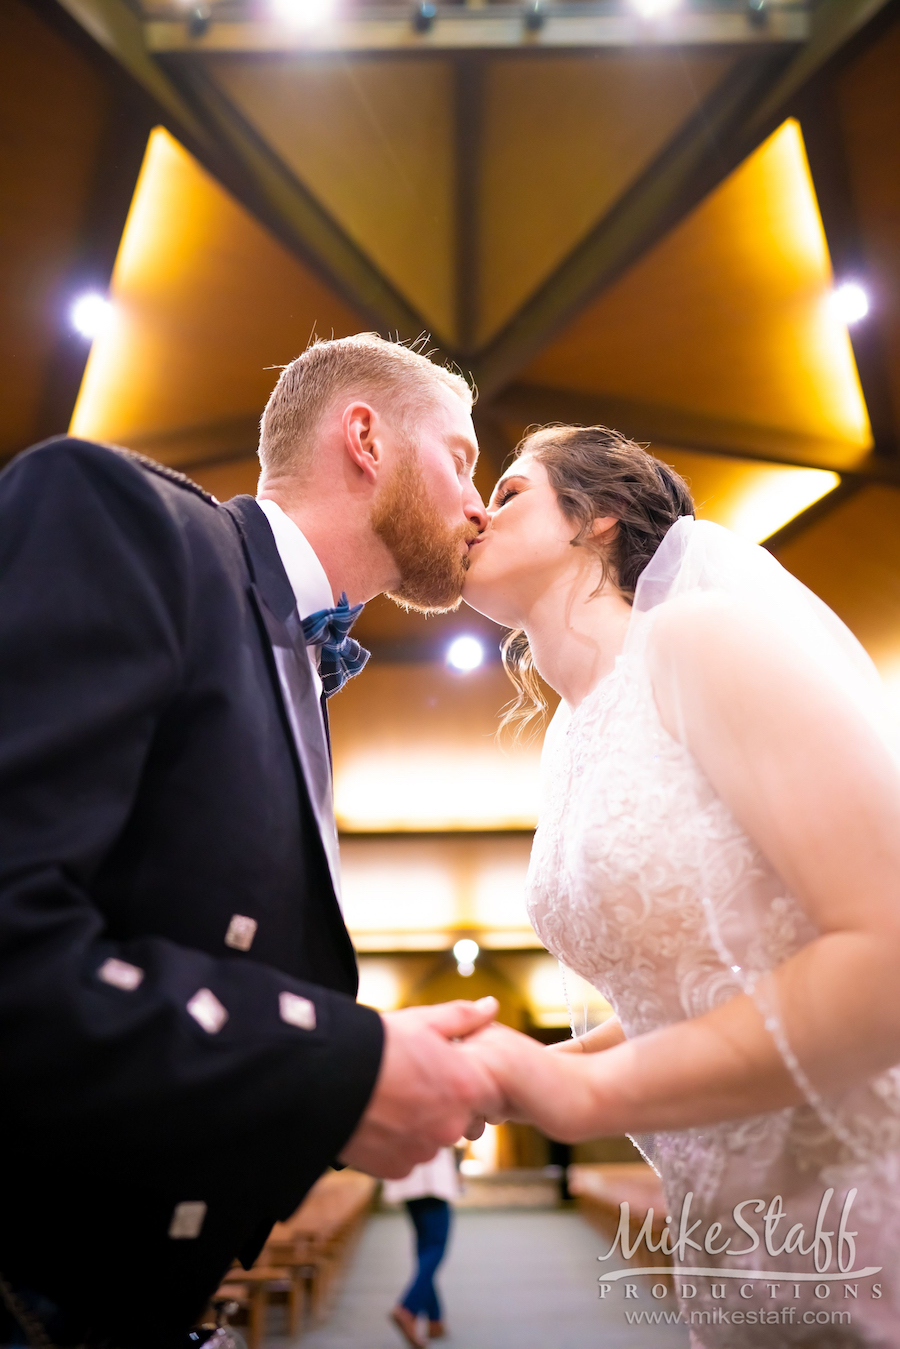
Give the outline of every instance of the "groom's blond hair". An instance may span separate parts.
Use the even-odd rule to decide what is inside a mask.
[[[344,338],[313,341],[301,355],[284,367],[261,418],[258,454],[263,471],[303,471],[313,456],[315,433],[324,414],[340,394],[377,404],[390,399],[389,415],[406,424],[433,401],[437,388],[448,387],[471,408],[475,394],[461,375],[434,362],[415,346],[388,341],[373,333],[363,333]]]

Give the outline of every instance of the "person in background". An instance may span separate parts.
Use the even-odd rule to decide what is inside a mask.
[[[417,1266],[414,1277],[402,1300],[389,1314],[409,1345],[421,1348],[424,1342],[418,1332],[419,1316],[428,1316],[428,1339],[442,1339],[446,1333],[434,1280],[435,1274],[445,1255],[450,1227],[452,1202],[457,1198],[459,1190],[454,1154],[452,1148],[444,1148],[429,1162],[418,1165],[402,1180],[385,1182],[382,1195],[388,1203],[404,1202],[415,1229]]]

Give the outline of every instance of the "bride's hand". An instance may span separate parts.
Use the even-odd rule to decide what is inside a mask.
[[[503,1097],[501,1108],[473,1121],[472,1125],[479,1128],[479,1136],[485,1123],[495,1124],[524,1118],[517,1109],[514,1088],[515,1081],[527,1068],[527,1062],[532,1055],[544,1056],[545,1050],[531,1039],[496,1022],[485,1028],[482,1034],[468,1037],[463,1044],[465,1052],[473,1054],[482,1066],[487,1068]],[[472,1137],[467,1128],[466,1137]]]
[[[625,1036],[618,1018],[614,1015],[584,1035],[555,1043],[548,1048],[554,1053],[594,1053],[609,1049],[624,1041]]]
[[[482,1031],[468,1037],[463,1046],[466,1053],[476,1055],[495,1080],[504,1098],[501,1114],[487,1116],[488,1123],[499,1123],[507,1120],[532,1123],[553,1137],[569,1141],[584,1133],[584,1120],[589,1109],[589,1091],[581,1063],[567,1055],[553,1054],[529,1037],[494,1022]]]

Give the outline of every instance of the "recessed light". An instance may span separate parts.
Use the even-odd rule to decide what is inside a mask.
[[[97,292],[88,292],[77,298],[70,307],[70,320],[74,328],[84,337],[94,339],[108,330],[113,316],[113,308],[110,302]]]
[[[484,648],[478,639],[469,635],[457,637],[448,649],[446,658],[447,662],[452,668],[461,672],[471,672],[482,664],[484,657]]]
[[[851,325],[859,321],[869,313],[869,298],[863,287],[855,282],[846,282],[835,288],[830,297],[830,302],[834,313],[844,324]]]

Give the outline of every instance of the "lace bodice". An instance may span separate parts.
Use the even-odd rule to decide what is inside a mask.
[[[547,948],[610,999],[628,1037],[713,1009],[739,992],[750,965],[759,973],[781,962],[816,934],[814,927],[760,852],[715,793],[688,751],[668,734],[661,722],[641,657],[621,656],[616,666],[571,716],[562,704],[548,733],[543,756],[541,813],[528,878],[529,918]],[[727,927],[715,946],[707,914],[750,905],[756,914],[749,949],[729,951]]]
[[[752,984],[816,936],[816,928],[711,785],[688,750],[670,736],[660,720],[641,647],[635,643],[572,715],[561,706],[548,730],[542,762],[542,802],[527,883],[527,902],[532,923],[546,948],[611,1001],[628,1038],[712,1010]],[[812,1230],[823,1190],[858,1188],[856,1214],[862,1263],[884,1265],[890,1239],[900,1241],[900,1154],[898,1150],[896,1074],[886,1074],[871,1085],[870,1096],[894,1098],[872,1109],[871,1128],[882,1133],[871,1165],[850,1157],[811,1106],[636,1140],[660,1171],[672,1213],[690,1190],[695,1212],[728,1225],[736,1202],[781,1193],[788,1208]],[[900,1345],[900,1293],[892,1276],[882,1275],[883,1297],[857,1304],[852,1318],[860,1337],[827,1339],[829,1345]],[[824,1343],[783,1327],[776,1342],[770,1331],[728,1328],[691,1331],[693,1344],[713,1347]],[[695,1279],[699,1292],[692,1308],[714,1310],[709,1281]],[[809,1259],[782,1257],[768,1268],[808,1269]],[[822,1309],[807,1282],[794,1306]],[[742,1263],[758,1266],[768,1258],[758,1253]]]

